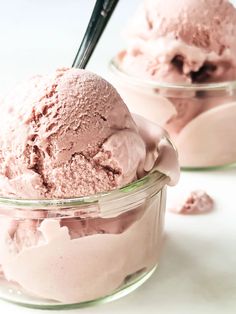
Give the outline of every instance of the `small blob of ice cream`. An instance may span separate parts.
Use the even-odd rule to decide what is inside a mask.
[[[213,209],[214,205],[214,201],[205,191],[201,190],[194,190],[196,191],[192,191],[186,199],[181,201],[173,207],[169,208],[170,211],[179,214],[199,214],[209,212]]]

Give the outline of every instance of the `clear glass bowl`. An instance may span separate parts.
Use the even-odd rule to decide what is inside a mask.
[[[137,113],[167,129],[178,150],[180,166],[186,169],[206,169],[231,165],[236,163],[236,81],[232,81],[219,83],[201,84],[181,84],[163,83],[130,76],[120,69],[116,58],[110,62],[109,68],[111,73],[111,80],[126,103],[131,112]]]
[[[18,304],[35,308],[47,308],[51,309],[76,307],[105,302],[124,296],[138,287],[153,273],[158,263],[163,228],[166,196],[166,185],[169,181],[168,177],[158,172],[154,172],[122,188],[106,193],[71,199],[45,200],[31,200],[0,198],[0,298]]]

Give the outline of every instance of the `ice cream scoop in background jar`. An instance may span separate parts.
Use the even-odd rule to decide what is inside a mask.
[[[143,283],[153,272],[158,265],[165,210],[166,184],[173,185],[178,181],[179,171],[176,152],[164,130],[139,116],[132,117],[116,90],[107,82],[96,75],[86,71],[74,69],[61,69],[47,76],[37,76],[11,92],[2,104],[0,150],[0,265],[1,269],[0,286],[0,298],[23,305],[39,308],[60,308],[105,302],[125,295]]]
[[[119,53],[110,63],[111,80],[116,87],[131,111],[142,115],[166,128],[178,149],[180,164],[183,168],[209,168],[235,164],[236,160],[236,55],[236,10],[228,0],[220,1],[210,0],[204,1],[188,0],[175,1],[147,0],[142,3],[127,29],[128,41],[127,49]]]

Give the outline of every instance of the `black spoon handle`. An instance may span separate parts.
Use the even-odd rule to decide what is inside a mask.
[[[99,40],[117,4],[119,0],[97,0],[94,7],[89,23],[84,36],[81,44],[74,60],[72,67],[84,69],[86,66]]]

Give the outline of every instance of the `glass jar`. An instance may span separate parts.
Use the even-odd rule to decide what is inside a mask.
[[[185,169],[206,169],[236,164],[236,81],[232,81],[219,83],[201,84],[180,84],[164,83],[133,77],[125,73],[119,67],[117,60],[113,59],[110,63],[111,80],[126,103],[131,112],[139,114],[165,128],[169,133],[178,150],[180,166]]]
[[[0,267],[1,271],[0,288],[0,298],[15,303],[36,308],[48,308],[79,307],[84,305],[109,301],[125,295],[137,288],[153,273],[158,264],[163,227],[166,197],[166,184],[170,181],[167,176],[156,171],[122,188],[106,193],[71,199],[47,200],[31,200],[0,198]]]

